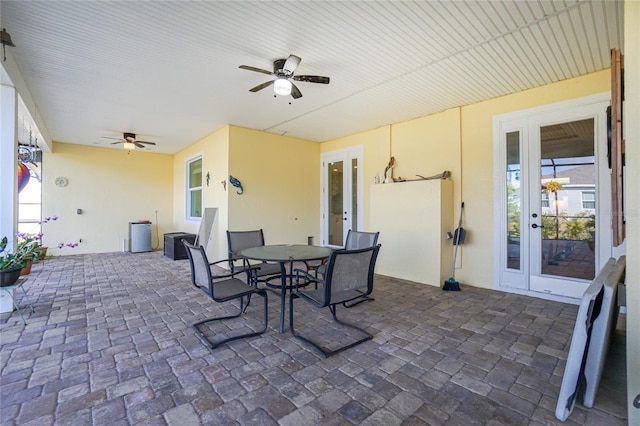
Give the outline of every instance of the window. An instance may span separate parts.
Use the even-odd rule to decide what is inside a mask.
[[[549,204],[549,194],[546,192],[542,192],[541,195],[541,207],[547,207],[547,209],[550,205]]]
[[[596,208],[595,201],[595,192],[593,191],[584,191],[581,193],[582,197],[582,208],[585,209],[594,209]]]
[[[194,219],[201,218],[202,214],[202,157],[198,157],[187,162],[187,189],[186,193],[187,199],[186,201],[187,205],[187,219]]]

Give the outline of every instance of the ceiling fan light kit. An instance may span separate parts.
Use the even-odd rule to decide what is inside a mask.
[[[256,92],[273,85],[274,93],[281,96],[291,96],[295,99],[302,97],[302,93],[291,80],[314,83],[328,84],[331,78],[323,76],[307,75],[294,76],[294,72],[300,63],[302,59],[295,55],[291,55],[286,59],[278,59],[273,62],[273,72],[259,68],[246,65],[240,65],[239,68],[260,73],[275,76],[276,80],[267,81],[250,89],[251,92]]]
[[[124,142],[123,148],[129,150],[134,150],[136,146],[133,142]]]
[[[292,90],[292,84],[288,79],[282,78],[278,78],[274,83],[274,91],[277,95],[286,96],[290,95]]]

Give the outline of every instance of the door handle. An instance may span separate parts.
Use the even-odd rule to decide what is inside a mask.
[[[536,228],[544,228],[544,225],[539,225],[534,223],[534,224],[531,225],[531,227],[535,229]]]

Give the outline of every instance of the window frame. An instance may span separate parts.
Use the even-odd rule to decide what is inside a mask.
[[[544,191],[542,191],[541,194],[541,207],[544,208],[550,208],[550,201],[548,192]]]
[[[596,196],[595,191],[589,190],[585,190],[587,191],[581,191],[581,201],[582,209],[587,210],[595,210],[596,208]],[[593,199],[589,199],[585,200],[585,194],[589,194],[592,195]],[[590,207],[585,206],[585,203],[590,203],[594,206]]]
[[[202,182],[203,174],[203,154],[199,154],[189,158],[185,162],[185,219],[188,221],[200,221],[202,217],[203,193],[203,186]],[[201,169],[200,174],[200,185],[191,187],[191,168],[193,163],[197,162],[199,160]],[[200,216],[196,216],[192,215],[192,206],[193,194],[199,191],[200,197],[200,208],[201,206]]]

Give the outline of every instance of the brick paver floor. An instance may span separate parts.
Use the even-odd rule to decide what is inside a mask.
[[[465,286],[458,292],[445,292],[435,287],[379,276],[375,280],[374,300],[349,309],[338,308],[338,318],[363,326],[375,339],[326,359],[287,332],[278,334],[280,306],[278,297],[269,291],[269,330],[259,337],[236,341],[212,351],[199,342],[190,324],[224,312],[235,306],[218,306],[190,284],[188,261],[167,259],[160,253],[113,253],[59,257],[34,265],[26,287],[36,312],[25,311],[26,327],[16,313],[0,315],[0,424],[5,425],[266,425],[361,425],[586,424],[626,425],[626,407],[598,394],[595,408],[587,409],[578,403],[566,423],[557,422],[554,412],[578,306]],[[297,299],[295,313],[296,329],[305,332],[323,331],[322,336],[336,340],[349,337],[333,324],[328,310],[320,311]],[[242,318],[222,325],[225,331],[260,325],[262,306],[254,300]],[[624,388],[624,370],[617,386],[608,395]]]

